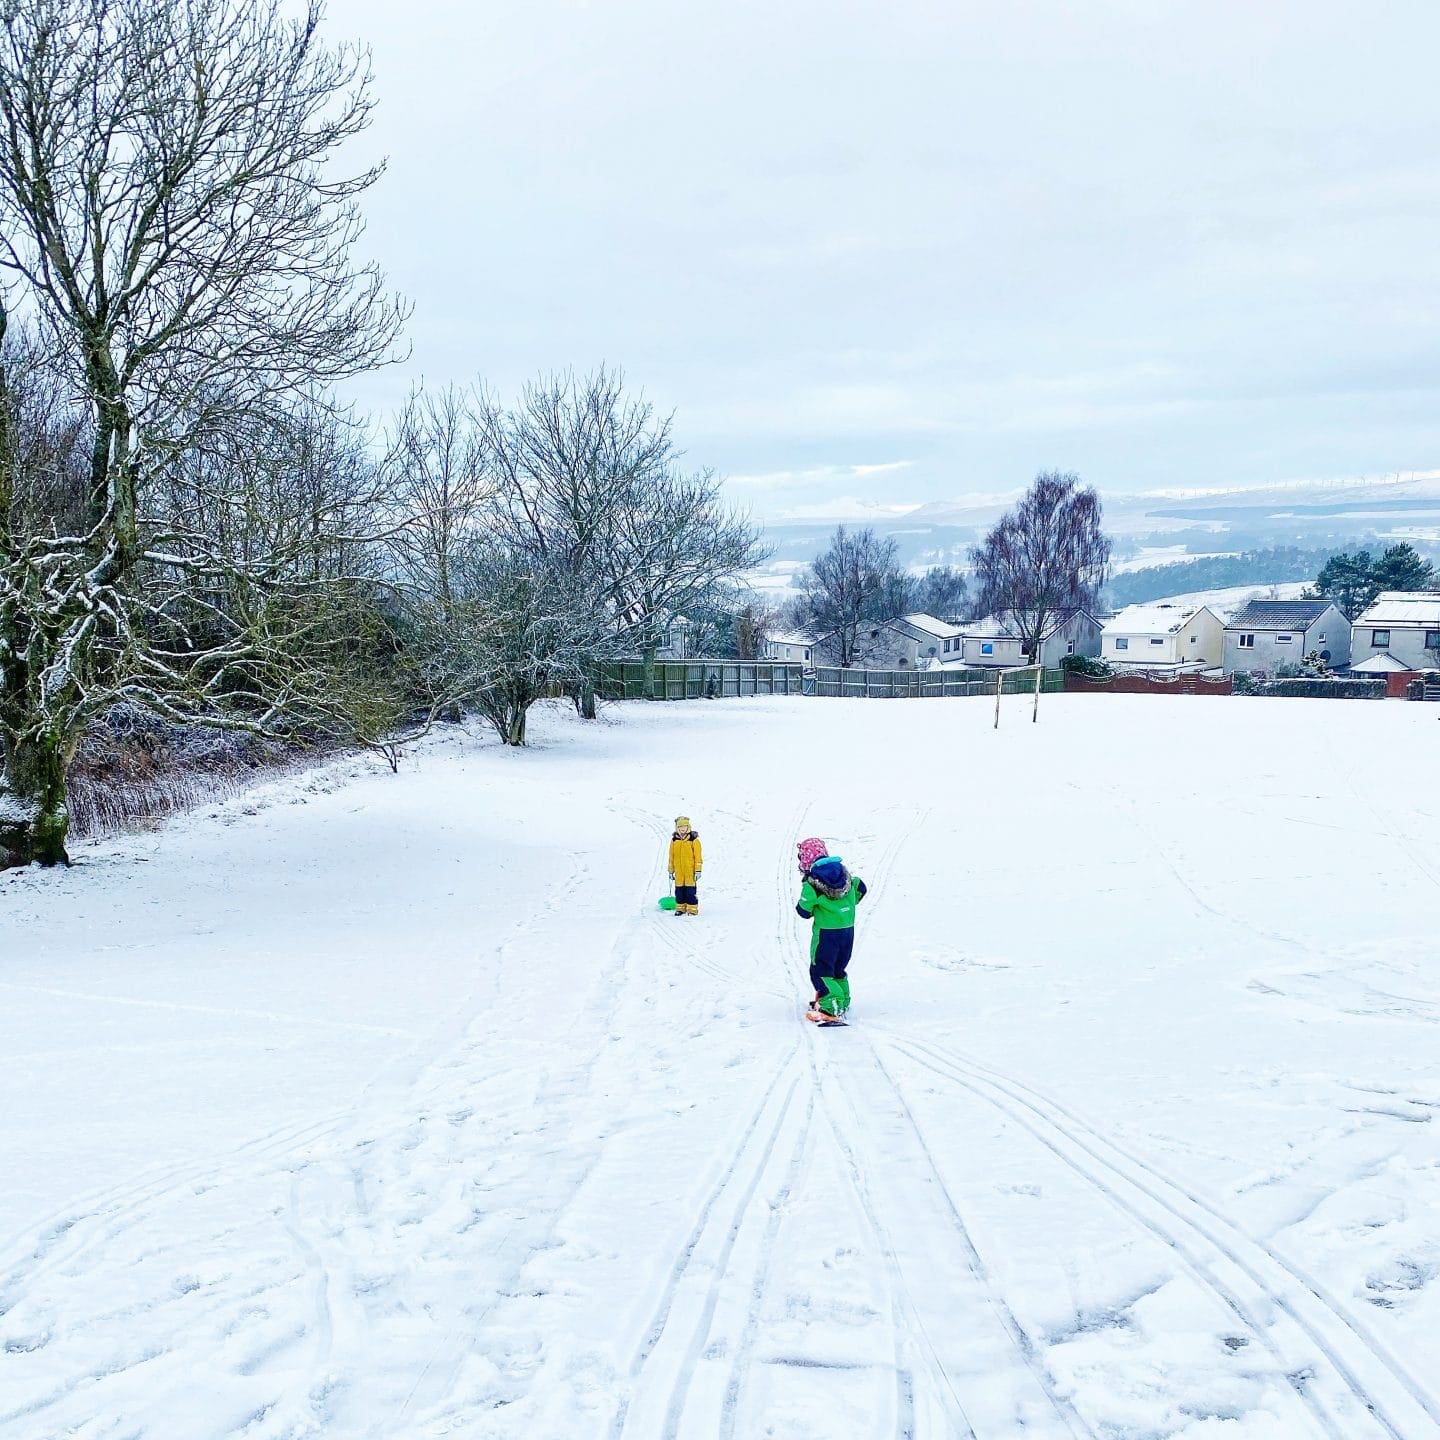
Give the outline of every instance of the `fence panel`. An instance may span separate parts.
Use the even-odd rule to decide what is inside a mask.
[[[598,667],[596,692],[604,701],[651,699],[674,701],[720,696],[728,698],[787,695],[833,698],[959,698],[994,694],[998,673],[1003,695],[1034,693],[1034,670],[988,671],[973,668],[924,671],[843,669],[839,667],[804,668],[799,663],[731,660],[655,661],[652,687],[647,690],[645,665],[639,660],[610,661]],[[1041,681],[1043,693],[1064,689],[1062,672],[1046,670]]]
[[[741,662],[730,660],[655,661],[652,687],[647,690],[644,663],[639,660],[608,661],[598,668],[595,691],[606,701],[652,698],[673,701],[722,696],[732,698],[803,693],[803,669],[799,664],[780,662]]]

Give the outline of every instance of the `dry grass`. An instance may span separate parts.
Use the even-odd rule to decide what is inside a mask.
[[[68,771],[71,833],[78,837],[95,837],[135,829],[185,811],[239,796],[259,783],[315,762],[317,752],[202,727],[176,727],[123,707],[117,707],[84,738]]]

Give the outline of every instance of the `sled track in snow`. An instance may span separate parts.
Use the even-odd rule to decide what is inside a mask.
[[[881,1078],[904,1119],[939,1200],[948,1232],[954,1239],[960,1262],[954,1269],[970,1274],[992,1317],[1031,1376],[1044,1405],[1052,1412],[1065,1433],[1077,1439],[1094,1433],[1067,1398],[1059,1393],[1038,1346],[1020,1323],[1005,1298],[995,1287],[956,1201],[920,1125],[899,1086],[871,1044],[867,1046],[875,1066],[873,1072]],[[863,1174],[854,1160],[857,1182],[863,1186]]]
[[[630,1366],[631,1390],[612,1423],[611,1436],[643,1440],[675,1440],[686,1415],[698,1403],[708,1404],[714,1412],[697,1433],[720,1434],[728,1423],[733,1434],[733,1416],[739,1387],[733,1372],[722,1386],[701,1366],[723,1292],[732,1281],[738,1252],[749,1275],[747,1333],[758,1317],[758,1306],[775,1245],[778,1223],[761,1222],[753,1207],[767,1176],[774,1176],[764,1191],[771,1213],[790,1194],[809,1140],[813,1099],[798,1111],[797,1040],[777,1068],[701,1206],[697,1219],[662,1285],[651,1322]],[[777,1165],[777,1154],[786,1155],[781,1135],[793,1136],[786,1159]],[[675,1376],[667,1391],[662,1377]]]
[[[846,1107],[833,1105],[825,1094],[828,1082],[847,1094],[869,1095],[874,1078],[893,1100],[920,1161],[919,1168],[940,1198],[936,1234],[954,1238],[956,1262],[952,1270],[972,1277],[977,1303],[1004,1335],[1004,1345],[1015,1354],[1030,1380],[1035,1409],[1054,1415],[1053,1433],[1079,1438],[1093,1434],[1067,1399],[1059,1394],[1039,1350],[995,1288],[919,1124],[899,1088],[869,1044],[871,1064],[861,1075],[842,1065],[828,1047],[824,1065],[819,1062],[820,1036],[811,1034],[810,1061],[816,1089],[821,1095],[831,1133],[844,1159],[853,1199],[884,1260],[890,1290],[896,1346],[897,1412],[901,1437],[921,1436],[913,1379],[903,1357],[907,1336],[925,1357],[934,1399],[945,1415],[930,1422],[938,1436],[978,1435],[908,1282],[858,1149],[859,1129],[852,1120],[841,1120]],[[890,880],[903,846],[931,812],[924,807],[908,815],[905,825],[883,847],[871,871],[875,901],[862,902],[861,914],[869,930],[891,892]],[[786,893],[788,873],[782,869],[778,885],[782,913],[790,908]],[[915,1197],[928,1192],[912,1172],[908,1180]],[[983,1433],[999,1433],[987,1425]]]
[[[811,1062],[813,1082],[822,1099],[831,1134],[845,1162],[851,1202],[884,1262],[889,1290],[896,1389],[896,1432],[900,1440],[918,1440],[915,1381],[905,1354],[907,1336],[911,1336],[926,1360],[948,1422],[945,1435],[976,1437],[967,1413],[907,1287],[894,1245],[879,1215],[851,1141],[836,1123],[835,1111],[824,1094],[825,1085],[812,1049]]]
[[[1181,1259],[1188,1273],[1213,1292],[1262,1344],[1289,1385],[1325,1432],[1342,1440],[1357,1440],[1361,1434],[1386,1434],[1394,1440],[1415,1440],[1440,1435],[1440,1406],[1392,1353],[1304,1271],[1267,1244],[1243,1234],[1212,1205],[1109,1140],[1058,1103],[987,1066],[942,1052],[927,1043],[885,1032],[892,1050],[941,1078],[952,1081],[993,1106]],[[1321,1394],[1321,1375],[1285,1362],[1272,1326],[1256,1311],[1257,1303],[1282,1314],[1331,1375]],[[1232,1271],[1240,1280],[1229,1282],[1216,1273],[1217,1267]]]
[[[950,1397],[941,1400],[953,1435],[975,1437],[969,1418],[908,1290],[895,1249],[873,1201],[853,1145],[836,1123],[836,1113],[825,1094],[825,1083],[817,1055],[818,1033],[811,1033],[809,1059],[812,1081],[824,1107],[831,1134],[843,1159],[849,1184],[850,1200],[868,1230],[885,1265],[890,1302],[896,1391],[896,1430],[899,1440],[918,1440],[915,1383],[905,1352],[907,1334],[913,1332],[915,1343],[925,1357],[937,1395]],[[877,897],[884,894],[890,874],[905,838],[903,831],[883,849],[873,871]],[[794,909],[788,892],[793,884],[788,864],[782,864],[777,883],[780,914],[776,940],[783,948],[786,914]],[[808,813],[808,806],[798,814],[792,828],[798,833]],[[800,965],[802,991],[808,990],[809,975]]]

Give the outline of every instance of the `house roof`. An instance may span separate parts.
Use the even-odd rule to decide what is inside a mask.
[[[767,637],[770,643],[787,645],[812,646],[818,642],[818,638],[803,631],[773,633]]]
[[[1014,619],[1013,611],[1006,611],[989,615],[963,626],[964,635],[970,639],[1019,639],[1019,628]],[[1053,613],[1041,639],[1048,639],[1067,624],[1077,614],[1089,616],[1083,609]]]
[[[916,612],[899,617],[890,624],[900,626],[907,626],[931,638],[955,638],[963,633],[962,627],[954,625],[923,612]]]
[[[1122,610],[1104,624],[1103,631],[1113,635],[1168,635],[1177,633],[1198,613],[1205,611],[1218,621],[1206,606],[1188,603],[1179,604],[1151,603],[1132,605]]]
[[[1414,668],[1398,659],[1386,649],[1351,667],[1352,673],[1367,673],[1374,674],[1408,672]]]
[[[1322,599],[1318,600],[1252,600],[1231,618],[1226,629],[1263,630],[1304,630],[1331,607],[1332,601]]]
[[[1411,625],[1419,627],[1440,628],[1440,592],[1382,592],[1354,623],[1360,625],[1399,626]]]

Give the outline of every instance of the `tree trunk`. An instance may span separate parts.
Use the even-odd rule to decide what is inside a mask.
[[[647,640],[642,649],[643,671],[643,686],[644,694],[647,699],[654,699],[658,698],[655,693],[655,679],[658,644],[653,640]]]
[[[36,732],[29,691],[31,654],[34,640],[12,611],[0,613],[0,867],[32,864],[69,864],[65,844],[69,823],[65,769],[69,748],[61,735],[41,729],[39,741],[32,738]]]
[[[0,778],[0,866],[38,863],[45,866],[70,863],[65,844],[69,827],[64,746],[58,736],[47,735],[38,741],[24,741],[4,755],[4,771]]]
[[[577,694],[576,705],[580,716],[587,720],[594,720],[597,714],[596,693],[592,683],[587,679],[581,681]]]
[[[528,707],[522,703],[516,701],[507,720],[504,736],[504,744],[521,748],[526,742],[526,726]]]

